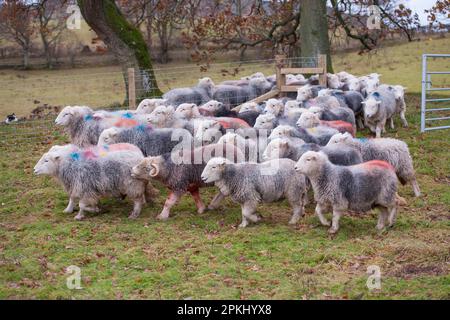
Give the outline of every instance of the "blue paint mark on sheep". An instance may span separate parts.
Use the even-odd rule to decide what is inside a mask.
[[[93,116],[89,114],[90,115],[86,115],[84,118],[85,121],[88,121],[93,119]]]
[[[78,152],[74,152],[70,154],[70,158],[75,161],[76,161],[80,160],[80,154]]]
[[[122,117],[124,118],[131,119],[133,118],[133,114],[129,112],[127,112],[123,114]]]

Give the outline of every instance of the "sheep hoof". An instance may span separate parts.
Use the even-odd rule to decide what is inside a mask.
[[[161,214],[157,216],[157,219],[163,221],[165,221],[169,218],[168,215],[163,215]]]
[[[244,222],[244,220],[241,224],[240,223],[238,227],[240,228],[244,228],[247,227],[248,223],[249,222]]]
[[[85,215],[81,215],[79,214],[75,216],[74,219],[74,220],[79,221],[83,220],[84,216]]]
[[[295,218],[291,219],[289,222],[289,225],[296,225],[299,220],[299,218],[297,218],[293,219]]]
[[[74,210],[73,209],[69,209],[65,208],[67,209],[63,210],[63,213],[73,213]]]
[[[339,229],[335,228],[332,227],[328,229],[328,233],[331,235],[335,235],[337,232],[338,230]]]
[[[139,213],[135,213],[134,210],[128,217],[129,219],[134,220],[138,218],[139,217]]]
[[[200,207],[202,208],[198,208],[197,213],[199,214],[203,214],[205,212],[206,208],[207,207]]]

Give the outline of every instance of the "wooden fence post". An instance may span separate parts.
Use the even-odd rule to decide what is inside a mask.
[[[286,75],[281,73],[281,68],[285,67],[285,62],[286,56],[284,55],[277,55],[275,56],[276,70],[276,78],[277,88],[280,92],[281,95],[281,87],[285,85],[286,83]]]
[[[133,68],[128,68],[128,96],[129,108],[131,109],[135,109],[136,107],[136,96],[135,77],[135,69]]]
[[[319,84],[323,86],[327,87],[327,56],[322,54],[318,56],[318,67],[323,69],[323,72],[319,74]]]

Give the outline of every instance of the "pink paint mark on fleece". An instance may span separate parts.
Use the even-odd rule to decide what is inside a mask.
[[[395,173],[395,170],[392,165],[385,161],[379,160],[373,160],[371,161],[365,162],[360,165],[367,169],[380,168],[394,171]]]
[[[356,133],[355,127],[351,124],[351,123],[340,120],[330,121],[321,120],[320,123],[322,125],[337,129],[340,133],[344,133],[346,132],[350,133],[354,138]]]

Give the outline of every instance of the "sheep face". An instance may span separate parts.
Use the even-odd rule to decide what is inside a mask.
[[[238,141],[238,135],[234,133],[228,132],[219,139],[218,143],[227,144],[229,144],[236,145]]]
[[[298,88],[297,92],[297,96],[296,100],[300,102],[302,102],[307,100],[313,96],[312,88],[309,86],[302,86],[304,87]]]
[[[313,175],[319,172],[324,163],[328,160],[326,155],[320,152],[308,151],[302,155],[295,166],[296,171],[307,176]]]
[[[208,90],[212,90],[213,89],[215,85],[211,78],[207,77],[206,77],[199,79],[198,86],[204,88]]]
[[[337,89],[341,87],[342,84],[341,83],[338,76],[333,74],[329,74],[328,72],[327,77],[327,79],[328,87],[333,89]]]
[[[241,113],[249,111],[257,111],[258,107],[257,103],[253,102],[247,102],[249,103],[244,103],[241,107],[239,111],[239,113]]]
[[[270,99],[266,102],[266,106],[264,110],[266,112],[264,113],[272,114],[276,116],[280,115],[283,111],[284,106],[283,105],[282,101],[281,101],[277,99]]]
[[[178,106],[174,113],[175,116],[181,119],[190,119],[200,117],[200,114],[198,108],[196,104],[188,103],[183,103]]]
[[[93,112],[92,111],[91,109],[87,107],[73,106],[67,106],[61,111],[55,120],[55,124],[62,126],[67,126],[75,116],[80,115],[87,115]]]
[[[221,131],[222,126],[221,125],[218,121],[212,120],[205,120],[200,123],[200,124],[195,135],[195,138],[199,141],[208,141],[209,139],[210,138],[216,134]]]
[[[221,179],[222,177],[223,172],[227,163],[230,163],[227,159],[223,158],[213,158],[208,161],[208,162],[203,171],[201,175],[201,179],[202,179],[204,183],[212,183]]]
[[[324,97],[331,96],[334,90],[330,89],[323,89],[318,92],[318,97]]]
[[[159,176],[164,173],[163,159],[160,155],[156,157],[147,157],[143,159],[140,163],[132,168],[131,172],[131,176],[136,179],[145,180],[150,180],[150,178],[155,178]]]
[[[332,136],[329,141],[327,145],[328,146],[330,146],[338,144],[351,142],[353,139],[353,137],[347,132],[343,133],[338,133]]]
[[[394,91],[394,93],[396,100],[403,99],[404,99],[405,90],[407,89],[407,88],[400,85],[395,85],[394,87],[393,85]]]
[[[96,144],[100,146],[105,145],[114,144],[116,139],[115,139],[119,133],[119,129],[114,127],[110,128],[103,130],[99,137],[98,144]]]
[[[337,73],[336,75],[339,79],[341,82],[346,82],[352,77],[353,77],[352,75],[344,71]]]
[[[152,113],[157,106],[164,105],[167,103],[167,100],[163,99],[143,99],[139,104],[136,110],[139,113],[145,114],[149,114]]]
[[[347,84],[350,91],[360,91],[361,89],[361,84],[359,80],[355,78],[352,78],[348,80]]]
[[[281,125],[274,129],[269,136],[269,140],[273,140],[273,139],[290,137],[292,133],[293,128],[289,126],[285,125]]]
[[[151,114],[146,117],[147,122],[156,126],[163,126],[173,118],[174,112],[175,112],[173,107],[171,106],[157,106]]]
[[[201,108],[213,113],[220,111],[223,107],[223,103],[215,100],[210,100],[210,101],[201,106]]]
[[[34,173],[38,175],[56,175],[57,171],[58,171],[59,165],[61,159],[61,155],[57,152],[46,152],[37,163],[34,168]]]
[[[264,160],[272,160],[280,158],[284,158],[287,155],[289,147],[289,143],[287,140],[283,139],[273,139],[267,146],[262,156]]]
[[[372,97],[371,97],[366,100],[362,102],[362,103],[364,107],[364,113],[367,118],[371,118],[375,116],[378,112],[381,101],[379,101],[375,99]]]
[[[275,121],[275,116],[272,114],[264,114],[258,116],[255,122],[254,128],[257,129],[264,129],[269,130],[273,129],[274,124],[273,123],[274,119]]]
[[[292,100],[285,102],[284,108],[285,112],[286,112],[292,109],[299,109],[301,105],[301,103],[297,101]]]
[[[309,112],[315,114],[320,120],[320,116],[321,117],[323,112],[322,108],[318,107],[312,107],[308,109]]]
[[[303,128],[310,128],[318,126],[320,123],[319,117],[315,114],[311,112],[307,111],[305,112],[303,112],[300,117],[296,124],[300,127]]]
[[[250,79],[259,78],[264,78],[265,80],[265,75],[261,72],[257,72],[253,74],[250,76]]]

